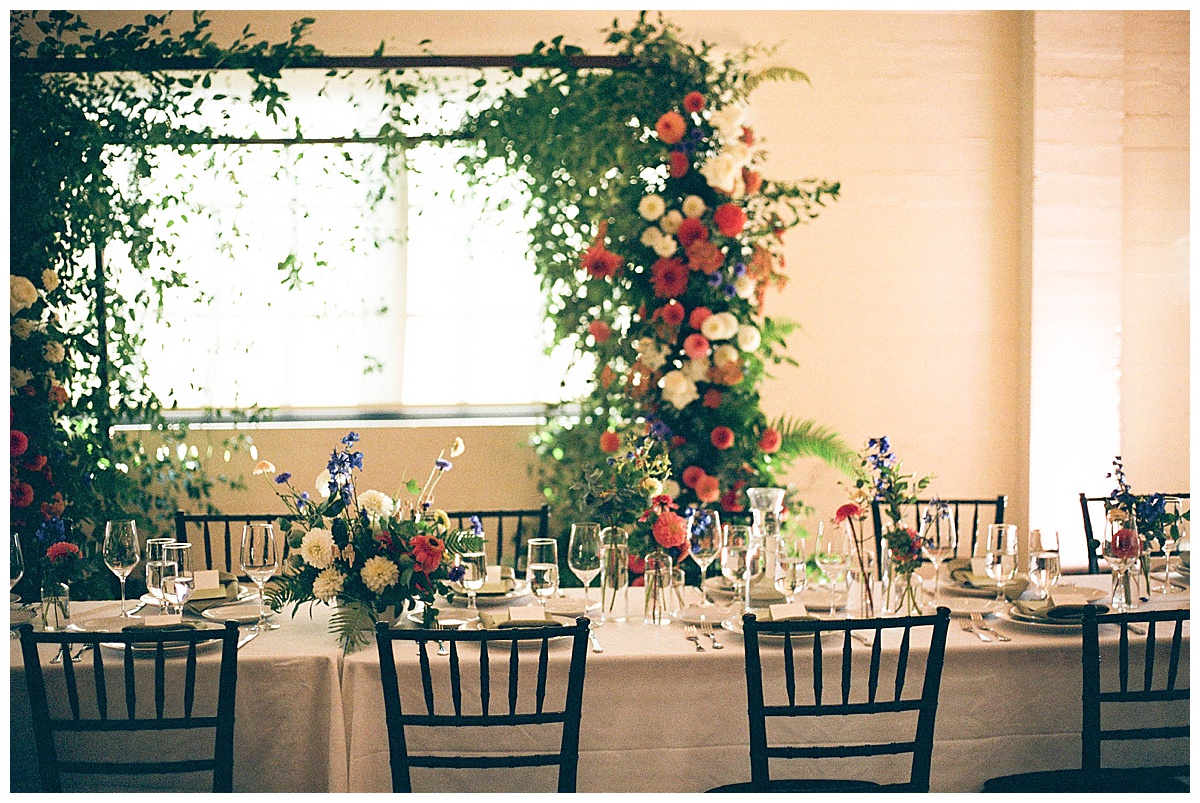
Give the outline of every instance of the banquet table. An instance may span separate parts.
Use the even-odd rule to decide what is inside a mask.
[[[678,624],[648,626],[639,621],[606,624],[598,630],[604,653],[588,653],[580,741],[579,792],[696,792],[750,778],[742,643],[739,634],[717,630],[725,649],[697,652]],[[311,619],[304,609],[294,618],[278,615],[283,627],[249,642],[240,655],[234,788],[238,791],[386,792],[391,788],[377,654],[373,645],[344,657],[327,631],[328,609],[314,605]],[[948,637],[932,761],[932,792],[977,791],[988,778],[1012,773],[1078,767],[1080,758],[1080,635],[998,619],[992,624],[1012,641],[985,643],[961,629],[955,618]],[[553,791],[554,768],[484,771],[413,770],[413,791]],[[851,777],[872,780],[905,779],[908,757],[843,760],[772,763],[773,776]],[[12,652],[12,789],[28,789],[34,774],[19,653]],[[538,737],[517,727],[457,744],[458,753],[534,750]],[[1186,748],[1138,747],[1104,752],[1107,765],[1187,763]],[[851,739],[879,726],[863,717],[827,724],[806,723],[803,738],[811,742]],[[395,650],[402,686],[418,664],[412,644]],[[1186,592],[1153,598],[1145,607],[1187,607],[1191,597]],[[1063,581],[1107,590],[1107,576],[1073,576]],[[551,671],[564,669],[570,652],[564,645],[550,648]],[[409,738],[413,751],[440,745],[440,733]],[[1115,633],[1102,633],[1102,651],[1106,659],[1117,651]],[[781,648],[763,645],[764,662],[776,660]],[[883,655],[895,654],[898,639],[884,639]],[[432,656],[435,674],[446,672],[444,657]],[[631,610],[640,611],[640,589],[631,590]],[[855,646],[855,660],[867,660],[869,650]],[[925,645],[914,638],[914,656],[919,657]]]

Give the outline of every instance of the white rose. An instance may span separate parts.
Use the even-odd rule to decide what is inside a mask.
[[[681,371],[671,371],[664,376],[661,382],[662,394],[663,398],[678,409],[682,409],[698,398],[698,394],[695,383],[690,380]]]
[[[740,176],[740,168],[731,157],[723,153],[708,161],[699,171],[705,178],[709,186],[719,191],[730,194],[734,191],[737,180]]]
[[[37,330],[37,323],[28,319],[18,318],[14,320],[12,325],[13,333],[17,338],[24,340],[28,339],[31,334]]]
[[[665,214],[659,222],[662,231],[667,235],[673,235],[677,232],[679,225],[683,221],[683,216],[679,210],[671,210]]]
[[[43,356],[46,361],[50,363],[57,363],[62,362],[66,355],[65,349],[62,344],[56,341],[50,341],[43,346]]]
[[[381,556],[374,556],[366,561],[360,573],[362,581],[372,593],[379,594],[386,588],[397,583],[399,579],[399,569],[394,562]]]
[[[732,338],[737,334],[739,325],[735,316],[729,312],[721,312],[708,317],[701,325],[701,333],[711,341],[726,340]]]
[[[317,599],[328,602],[341,593],[344,587],[345,575],[333,568],[327,568],[318,574],[313,583],[313,594]]]
[[[684,365],[681,371],[685,377],[694,382],[705,381],[711,363],[707,356],[699,359],[689,359]]]
[[[761,344],[761,333],[757,328],[751,325],[743,325],[738,329],[737,339],[738,345],[741,350],[748,352],[756,352]]]
[[[391,516],[394,511],[394,502],[390,497],[376,490],[367,490],[357,495],[359,509],[367,512],[370,517],[376,520]]]
[[[328,498],[330,494],[329,485],[331,480],[331,476],[328,470],[324,470],[317,475],[315,482],[315,487],[323,498]]]
[[[744,142],[738,141],[726,146],[723,152],[739,169],[749,165],[753,156],[752,150]]]
[[[657,226],[650,226],[643,231],[640,237],[640,242],[645,246],[649,248],[654,248],[655,244],[664,237],[663,233]]]
[[[52,292],[59,286],[60,282],[58,274],[52,269],[44,269],[41,276],[44,289],[48,293]]]
[[[654,244],[653,249],[659,257],[666,258],[673,256],[676,252],[678,248],[678,242],[672,237],[663,236],[658,242]]]
[[[334,558],[334,544],[332,534],[327,530],[315,527],[303,536],[301,544],[301,555],[306,563],[318,569],[324,569],[330,566]]]
[[[737,296],[743,299],[749,300],[755,297],[757,289],[757,282],[744,274],[735,278],[733,285]]]
[[[656,371],[665,364],[667,353],[666,349],[653,339],[634,340],[633,346],[639,355],[638,359],[652,371]]]
[[[724,344],[719,346],[714,350],[713,361],[716,366],[720,367],[737,361],[739,356],[739,351],[733,346],[728,344]]]
[[[731,143],[739,138],[742,133],[741,129],[744,118],[744,110],[741,106],[731,105],[713,111],[708,122],[721,134],[723,142]]]
[[[698,218],[703,215],[707,208],[705,202],[699,196],[693,195],[689,195],[684,200],[682,204],[683,215],[688,218]]]
[[[664,213],[666,208],[664,200],[659,196],[655,194],[651,194],[642,198],[639,203],[638,208],[639,214],[645,219],[649,221],[654,221],[659,219]]]
[[[10,314],[14,315],[23,310],[31,307],[38,297],[37,289],[30,280],[22,276],[10,275]]]

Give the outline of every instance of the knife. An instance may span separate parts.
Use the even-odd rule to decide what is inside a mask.
[[[136,614],[146,607],[147,603],[143,601],[141,601],[130,610],[126,616],[132,616]]]
[[[237,642],[236,648],[240,650],[245,645],[251,641],[259,635],[261,631],[251,631]]]

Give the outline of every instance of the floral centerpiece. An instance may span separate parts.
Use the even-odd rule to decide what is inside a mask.
[[[881,502],[888,519],[882,537],[888,549],[891,583],[898,589],[897,600],[910,613],[918,612],[920,607],[912,576],[922,562],[921,539],[916,531],[904,525],[902,507],[916,502],[918,493],[926,488],[932,479],[930,475],[917,479],[900,471],[901,461],[892,453],[889,437],[870,438],[861,458],[861,471],[851,492],[852,501],[838,509],[834,521],[848,525],[855,544],[860,573],[865,577],[868,569],[863,555],[868,550],[865,520],[873,500]],[[870,584],[865,584],[868,604],[873,606]]]
[[[415,500],[397,499],[376,490],[357,490],[354,473],[363,469],[363,453],[353,448],[360,436],[351,431],[332,453],[326,469],[316,481],[321,500],[293,486],[290,472],[279,473],[273,480],[282,490],[276,492],[288,507],[289,516],[278,520],[292,554],[268,594],[268,602],[275,611],[293,602],[293,615],[302,603],[338,604],[329,622],[344,650],[350,652],[366,643],[369,631],[388,608],[398,612],[424,602],[423,622],[430,626],[436,617],[435,594],[447,592],[444,581],[453,581],[462,570],[452,565],[452,555],[481,549],[483,535],[471,530],[451,530],[448,515],[432,506],[432,490],[441,476],[453,467],[446,455],[457,457],[464,449],[460,438],[440,454],[423,489],[410,479],[404,488]],[[275,472],[268,463],[261,473]]]
[[[1181,534],[1180,521],[1190,518],[1190,511],[1168,510],[1166,502],[1167,497],[1160,493],[1142,495],[1134,494],[1124,472],[1122,458],[1118,454],[1113,461],[1114,470],[1105,476],[1116,480],[1116,486],[1105,501],[1106,517],[1109,522],[1130,522],[1151,549],[1159,550],[1166,539],[1177,540]]]

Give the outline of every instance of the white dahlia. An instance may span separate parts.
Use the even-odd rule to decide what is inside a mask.
[[[396,584],[399,579],[399,569],[394,562],[381,556],[374,556],[365,562],[360,574],[363,582],[372,593],[379,594],[386,588]]]

